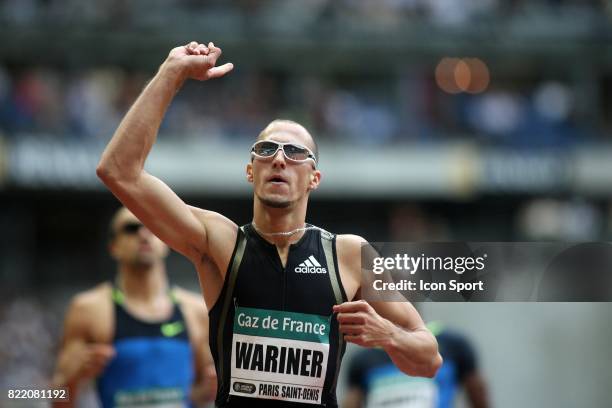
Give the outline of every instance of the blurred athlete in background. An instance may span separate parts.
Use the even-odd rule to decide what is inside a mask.
[[[425,407],[448,408],[455,406],[455,398],[462,387],[465,391],[471,408],[489,408],[486,384],[478,369],[476,352],[468,340],[459,333],[444,328],[440,322],[431,322],[428,326],[437,339],[440,352],[444,360],[443,365],[433,379],[410,377],[399,371],[392,363],[384,351],[377,349],[364,349],[353,355],[349,364],[348,377],[348,390],[343,403],[343,408],[377,407],[398,408],[408,408]]]
[[[80,384],[94,378],[99,398],[104,408],[145,406],[166,407],[192,407],[192,403],[203,404],[213,399],[216,392],[216,378],[208,344],[208,321],[207,312],[200,296],[176,287],[169,288],[165,265],[168,247],[154,235],[127,208],[120,208],[113,218],[110,227],[110,253],[119,265],[115,282],[101,284],[74,297],[66,316],[63,340],[53,380],[54,386],[69,387],[70,403],[55,402],[56,407],[74,406]]]

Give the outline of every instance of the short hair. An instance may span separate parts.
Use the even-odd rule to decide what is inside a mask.
[[[269,129],[275,125],[280,124],[285,124],[294,125],[302,128],[309,135],[312,142],[312,150],[315,157],[316,162],[319,163],[319,158],[318,145],[313,135],[301,124],[295,121],[288,119],[275,119],[266,126],[259,134],[256,141],[262,140],[269,134]]]
[[[113,214],[108,225],[108,237],[109,241],[113,241],[117,236],[117,231],[115,229],[117,221],[118,218],[121,213],[125,211],[130,211],[124,206],[120,206]]]

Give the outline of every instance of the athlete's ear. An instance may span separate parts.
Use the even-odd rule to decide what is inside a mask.
[[[253,174],[252,163],[248,163],[246,167],[246,175],[248,182],[253,183]]]
[[[112,258],[118,261],[119,260],[119,256],[117,252],[117,248],[116,241],[117,237],[113,237],[109,240],[108,245],[108,251]]]
[[[309,191],[317,189],[320,183],[321,179],[321,172],[318,170],[313,170],[313,171],[310,175]]]

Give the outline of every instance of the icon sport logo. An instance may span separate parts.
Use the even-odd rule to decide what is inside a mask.
[[[295,273],[327,273],[327,269],[321,266],[321,264],[317,261],[313,255],[310,255],[307,259],[298,265],[295,269]]]

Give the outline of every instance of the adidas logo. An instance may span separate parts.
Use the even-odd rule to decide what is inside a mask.
[[[327,269],[321,266],[321,264],[315,259],[313,255],[311,255],[304,261],[298,265],[295,269],[295,273],[327,273]]]

